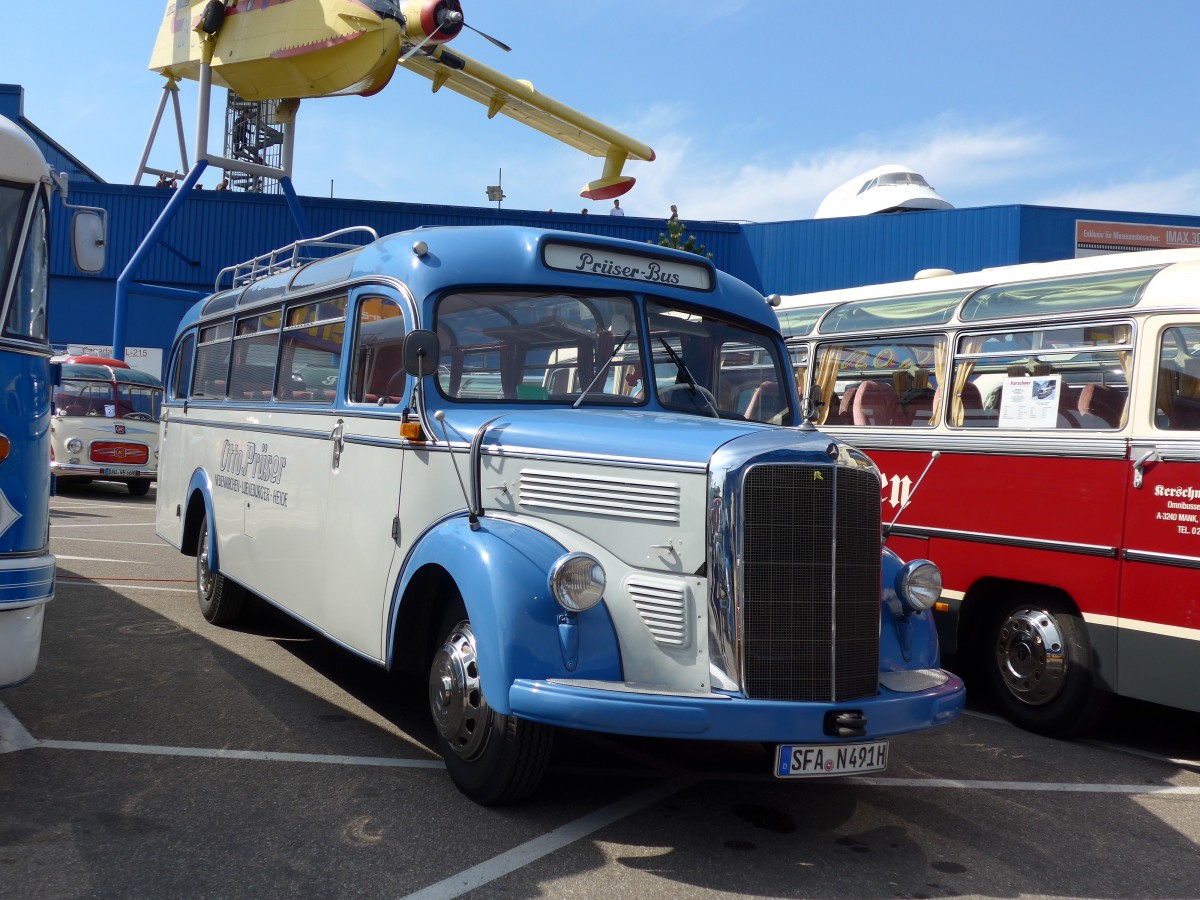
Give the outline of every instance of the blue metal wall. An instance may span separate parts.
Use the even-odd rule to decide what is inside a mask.
[[[712,254],[715,265],[766,293],[788,294],[908,279],[922,268],[948,268],[958,271],[1075,256],[1075,220],[1087,219],[1200,227],[1200,217],[1014,205],[905,214],[743,225],[717,222],[687,222],[688,230]],[[200,191],[191,195],[134,280],[207,293],[221,268],[285,245],[299,236],[283,196]],[[56,198],[53,224],[51,338],[55,344],[111,342],[115,281],[173,193],[167,189],[121,185],[75,183],[69,202],[109,210],[108,262],[103,274],[80,277],[70,259],[68,212]],[[434,225],[476,226],[520,224],[621,237],[656,244],[666,222],[659,219],[375,202],[302,197],[300,201],[314,235],[356,225],[371,225],[381,234]],[[126,345],[168,348],[177,321],[190,301],[139,296],[135,290],[130,299]]]

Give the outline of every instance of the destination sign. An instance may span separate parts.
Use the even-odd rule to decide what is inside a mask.
[[[645,283],[697,290],[711,290],[713,286],[712,271],[705,265],[619,252],[604,248],[551,242],[544,246],[545,263],[548,268],[623,279]]]

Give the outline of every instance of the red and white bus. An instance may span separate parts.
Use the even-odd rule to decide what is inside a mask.
[[[1200,711],[1200,509],[1200,250],[1129,253],[915,279],[905,282],[782,298],[776,312],[789,339],[801,384],[820,405],[820,427],[861,447],[883,471],[883,522],[891,522],[889,546],[902,556],[931,558],[943,569],[944,587],[937,618],[943,649],[1023,727],[1055,736],[1076,733],[1096,722],[1113,694]]]
[[[58,479],[84,482],[95,480],[123,482],[133,496],[145,496],[156,476],[159,451],[159,425],[163,395],[162,382],[152,374],[134,369],[121,360],[89,356],[55,357],[52,361],[61,364],[60,380],[54,391],[54,413],[51,425],[50,469]]]

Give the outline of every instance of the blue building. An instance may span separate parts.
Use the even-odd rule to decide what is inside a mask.
[[[926,267],[970,271],[987,267],[1060,259],[1088,253],[1183,245],[1171,241],[1200,241],[1200,217],[1072,208],[1010,205],[898,214],[751,224],[687,221],[687,228],[719,267],[766,293],[791,294],[907,279]],[[189,198],[135,277],[138,282],[177,290],[175,297],[132,290],[126,318],[125,343],[129,346],[168,348],[178,321],[197,296],[210,292],[221,269],[301,238],[283,195],[198,191]],[[40,146],[55,171],[69,174],[70,204],[101,207],[108,213],[107,265],[96,275],[80,275],[71,259],[68,212],[56,197],[53,232],[50,336],[55,345],[112,343],[116,280],[171,197],[171,188],[108,184],[23,116],[23,88],[0,84],[0,113],[22,126]],[[354,225],[368,225],[383,234],[429,225],[522,224],[657,243],[666,226],[661,219],[300,197],[301,204],[314,236]]]

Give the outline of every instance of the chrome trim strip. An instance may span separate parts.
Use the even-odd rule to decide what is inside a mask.
[[[1127,549],[1122,552],[1121,558],[1125,561],[1163,565],[1191,569],[1200,569],[1200,558],[1150,551]]]
[[[884,529],[886,536],[924,537],[937,537],[962,540],[966,541],[1073,553],[1082,555],[1116,559],[1119,548],[1113,546],[1084,544],[1073,542],[1021,537],[1012,535],[963,531],[951,529],[906,524]]]
[[[688,462],[656,460],[639,457],[628,457],[606,454],[541,451],[534,451],[522,448],[483,448],[480,454],[511,459],[524,459],[538,462],[567,463],[581,463],[603,465],[617,465],[632,468],[672,472],[685,472],[701,474],[707,470],[707,462],[694,463]]]
[[[1124,459],[1128,457],[1129,439],[1119,430],[1108,434],[1078,430],[1032,430],[1028,432],[997,434],[995,429],[958,429],[950,431],[927,428],[894,428],[885,431],[874,427],[835,425],[821,425],[822,430],[863,450],[903,450],[926,453],[933,450],[952,453],[991,455],[1104,459]]]
[[[177,427],[187,424],[229,429],[229,430],[244,431],[281,435],[304,437],[325,440],[330,440],[330,432],[278,426],[250,424],[242,422],[230,422],[190,418],[184,419],[173,419],[172,423]]]

